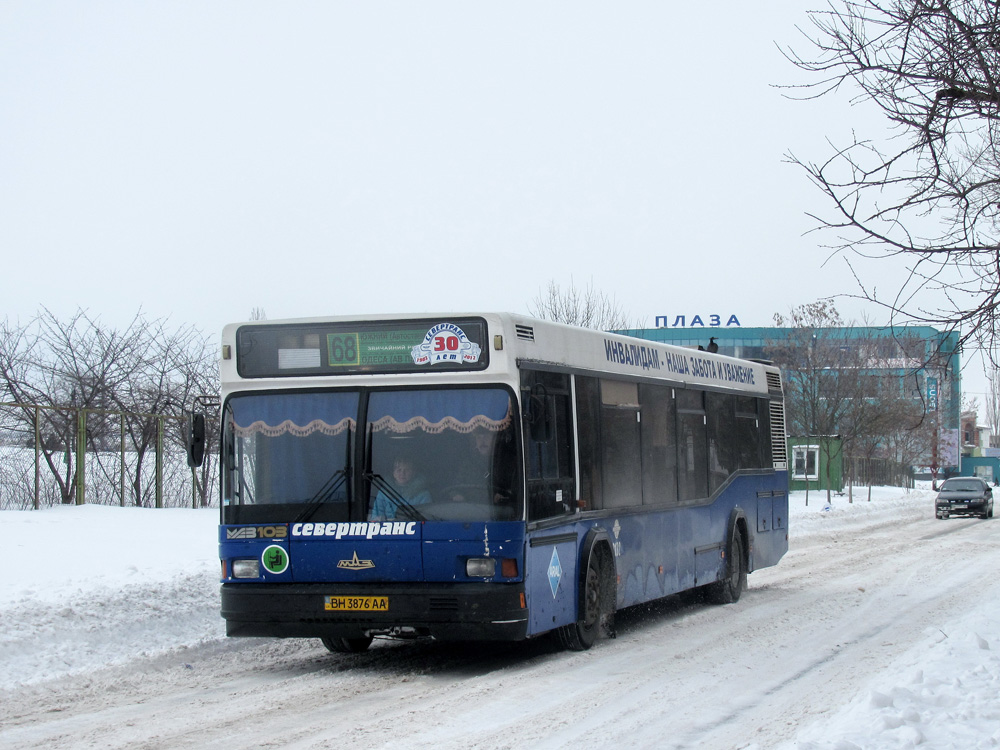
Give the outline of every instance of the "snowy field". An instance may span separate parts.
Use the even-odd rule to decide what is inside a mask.
[[[853,750],[857,748],[1000,748],[1000,520],[933,520],[932,491],[877,488],[870,503],[862,490],[825,508],[825,495],[793,493],[790,517],[791,551],[778,567],[755,572],[742,601],[729,607],[666,605],[656,612],[623,616],[617,640],[599,642],[591,652],[572,654],[534,645],[482,655],[464,648],[378,642],[361,657],[327,654],[317,642],[226,639],[218,608],[217,510],[143,509],[91,506],[0,512],[5,573],[0,582],[0,747],[198,747],[196,727],[176,734],[167,729],[197,701],[217,701],[211,710],[220,722],[249,714],[242,701],[265,691],[326,695],[328,703],[305,696],[272,717],[283,731],[247,736],[237,724],[207,735],[213,747],[496,747],[614,746]],[[650,696],[664,690],[674,703],[703,688],[710,704],[713,690],[707,676],[718,672],[733,684],[724,690],[725,709],[690,707],[691,727]],[[580,709],[559,709],[567,718],[556,722],[542,705],[571,690],[564,681],[603,681],[616,674],[614,688]],[[387,711],[375,698],[418,701],[392,719],[392,730],[362,732],[345,708],[367,702],[373,718]],[[725,639],[724,626],[747,632],[747,651],[758,641],[769,656],[748,664],[708,643]],[[825,586],[838,593],[803,625],[790,618],[809,605],[802,596]],[[910,602],[908,612],[930,614],[898,630],[878,613],[898,600]],[[900,549],[924,547],[920,576],[886,540],[903,536],[906,529],[913,533]],[[809,695],[782,697],[782,686],[810,671],[817,675]],[[653,679],[664,651],[653,641],[664,636],[674,649],[687,638],[693,645],[671,655],[662,679]],[[469,702],[435,725],[426,721],[439,704],[447,707],[467,690]],[[823,608],[857,607],[857,613],[823,631]],[[811,652],[822,653],[805,667],[794,666]],[[703,651],[695,648],[696,633],[706,636]],[[339,714],[352,729],[335,731]],[[729,677],[718,662],[733,659]],[[789,637],[764,632],[785,628]]]

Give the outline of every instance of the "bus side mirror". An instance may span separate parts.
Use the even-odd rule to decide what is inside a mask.
[[[546,389],[540,385],[536,385],[528,401],[528,411],[526,416],[529,426],[529,433],[532,441],[542,443],[550,441],[553,435],[552,412]]]
[[[189,467],[200,467],[204,458],[206,427],[205,414],[191,412],[188,417],[185,434],[185,446],[187,454],[187,460]]]

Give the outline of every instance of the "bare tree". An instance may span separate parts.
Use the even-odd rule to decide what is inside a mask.
[[[987,422],[990,428],[990,432],[991,436],[1000,435],[1000,372],[994,369],[987,371],[986,375],[989,390],[985,395],[985,410]]]
[[[606,331],[640,327],[630,323],[628,315],[614,297],[595,289],[592,282],[582,291],[571,281],[567,288],[562,288],[554,281],[550,281],[545,291],[538,294],[529,306],[529,313],[537,318]]]
[[[864,398],[853,406],[849,423],[853,436],[847,448],[849,486],[862,483],[868,486],[868,500],[871,501],[871,489],[878,476],[886,477],[886,468],[900,469],[926,463],[932,451],[935,423],[926,418],[925,403],[918,399],[901,398],[898,378],[884,374],[871,374],[864,390]]]
[[[8,397],[19,405],[22,424],[33,432],[38,414],[44,414],[39,451],[59,487],[62,503],[75,502],[77,467],[75,449],[81,445],[104,449],[114,438],[111,411],[134,412],[134,419],[114,423],[127,435],[138,466],[134,467],[133,504],[144,504],[139,479],[143,458],[157,439],[158,415],[179,416],[197,393],[217,393],[209,344],[192,326],[169,330],[164,321],[149,321],[140,313],[123,329],[111,328],[81,309],[65,322],[44,308],[28,325],[0,322],[0,381]],[[88,411],[85,432],[81,432],[80,411]],[[165,435],[181,442],[178,428]],[[42,413],[33,405],[46,407]]]
[[[75,449],[79,440],[87,439],[79,431],[78,413],[82,409],[113,409],[113,393],[127,383],[134,372],[134,360],[144,333],[138,318],[123,331],[110,330],[80,310],[67,321],[59,321],[49,310],[44,310],[25,327],[14,326],[5,321],[0,328],[0,374],[6,390],[14,401],[23,405],[21,413],[26,426],[33,426],[37,415],[28,405],[49,406],[41,415],[42,455],[59,488],[62,503],[74,503],[76,488]],[[98,418],[88,428],[88,434],[99,439],[105,427]]]
[[[896,399],[888,402],[885,423],[881,431],[883,436],[882,451],[886,458],[898,464],[909,466],[925,464],[933,449],[935,424],[927,418],[923,402],[912,400]]]
[[[155,448],[160,429],[165,427],[159,415],[180,415],[191,408],[196,397],[217,392],[215,381],[215,363],[209,342],[197,329],[189,325],[170,330],[163,320],[144,322],[144,348],[132,360],[133,376],[113,393],[116,408],[136,414],[126,425],[130,444],[135,452],[137,465],[133,478],[133,504],[143,504],[140,478],[143,461],[151,449]],[[183,421],[171,420],[165,438],[179,448],[184,448]],[[206,496],[202,487],[203,504]]]
[[[842,433],[842,423],[850,407],[855,388],[855,370],[847,360],[842,338],[832,332],[842,328],[843,323],[832,303],[827,299],[793,308],[787,319],[779,314],[774,315],[775,326],[792,328],[792,332],[785,340],[768,342],[767,349],[784,372],[787,429],[791,435],[832,437]],[[830,467],[835,442],[828,441],[824,444],[827,472]]]
[[[880,351],[879,340],[868,336],[851,324],[845,324],[830,300],[822,300],[794,308],[787,317],[774,315],[776,326],[792,328],[790,334],[782,340],[768,342],[767,347],[770,355],[785,373],[786,403],[786,421],[790,434],[806,436],[839,436],[843,458],[889,459],[893,446],[902,451],[904,443],[898,432],[922,429],[928,433],[932,428],[923,421],[923,402],[901,401],[897,363],[889,363]],[[828,472],[838,444],[833,441],[825,441],[825,462]],[[907,453],[906,465],[916,464],[915,455]],[[849,465],[845,465],[849,489],[852,485]],[[908,440],[906,446],[920,444],[918,440]],[[906,348],[893,341],[902,351]]]
[[[886,297],[859,277],[863,297],[889,309],[894,320],[919,322],[962,332],[961,343],[976,339],[993,353],[1000,296],[1000,157],[998,142],[1000,116],[1000,3],[986,0],[831,0],[827,9],[810,12],[809,53],[785,52],[791,61],[815,79],[798,91],[803,98],[819,97],[843,87],[857,92],[856,100],[876,105],[892,125],[896,135],[884,143],[856,136],[850,143],[836,145],[826,161],[789,160],[803,167],[831,202],[833,214],[816,218],[820,226],[835,230],[838,240],[830,246],[866,257],[902,257],[908,272]]]

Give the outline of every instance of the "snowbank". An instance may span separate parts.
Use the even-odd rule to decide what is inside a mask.
[[[125,508],[99,505],[57,506],[37,511],[0,511],[0,528],[3,532],[9,575],[0,579],[0,601],[34,600],[59,603],[75,595],[91,596],[100,589],[119,589],[126,586],[163,584],[177,577],[218,572],[217,539],[218,510]]]
[[[922,747],[942,749],[968,750],[1000,747],[1000,638],[997,634],[999,608],[995,602],[984,602],[983,608],[951,623],[946,630],[929,632],[925,642],[912,649],[897,661],[894,667],[857,696],[832,696],[833,701],[849,699],[849,703],[835,711],[829,719],[801,729],[796,741],[782,746],[782,750],[874,750]]]
[[[30,684],[128,661],[139,655],[151,655],[224,638],[224,624],[218,612],[217,510],[119,508],[111,506],[59,506],[37,511],[0,511],[6,573],[0,580],[0,678],[8,688]]]

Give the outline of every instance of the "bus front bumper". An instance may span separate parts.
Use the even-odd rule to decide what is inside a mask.
[[[499,584],[488,583],[381,585],[224,583],[221,587],[222,613],[228,636],[298,637],[360,637],[366,635],[431,636],[440,640],[521,640],[527,637],[528,614],[524,605],[524,585],[519,583]],[[342,603],[377,600],[380,611],[329,611],[329,597],[334,597]]]

